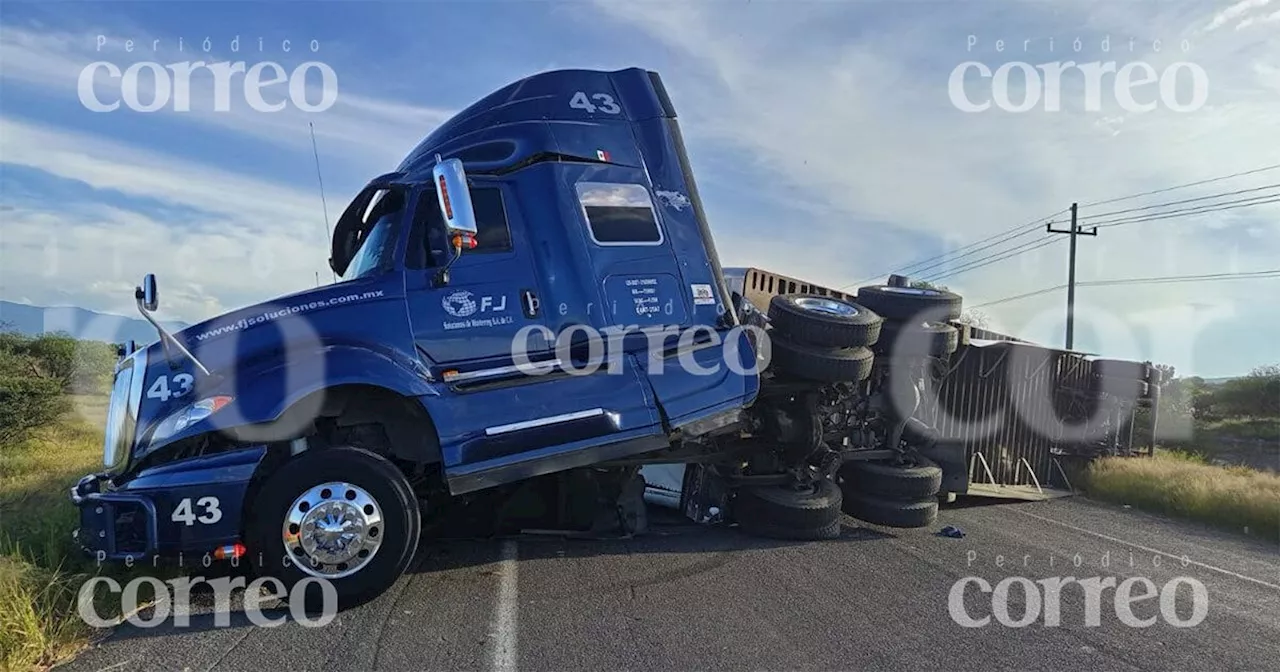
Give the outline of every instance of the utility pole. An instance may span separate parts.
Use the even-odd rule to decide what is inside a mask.
[[[1069,234],[1069,266],[1066,327],[1065,349],[1069,350],[1073,349],[1074,337],[1074,318],[1076,275],[1077,243],[1077,235],[1097,236],[1097,228],[1093,227],[1089,232],[1085,232],[1078,226],[1077,219],[1078,204],[1073,202],[1070,209],[1071,215],[1070,230],[1059,230],[1052,228],[1052,222],[1046,224],[1046,231],[1050,233]]]

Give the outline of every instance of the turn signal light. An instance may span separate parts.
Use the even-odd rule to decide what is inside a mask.
[[[447,220],[452,221],[454,216],[453,215],[450,199],[444,176],[440,176],[438,180],[438,186],[445,211],[445,216]]]
[[[234,544],[222,546],[214,550],[213,557],[219,560],[224,560],[238,558],[244,556],[247,551],[246,547],[241,543],[238,542]]]

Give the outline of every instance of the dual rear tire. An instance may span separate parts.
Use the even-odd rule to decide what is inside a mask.
[[[859,302],[882,316],[886,321],[876,348],[876,356],[896,358],[946,357],[958,350],[959,330],[947,323],[961,317],[962,299],[959,295],[940,289],[878,285],[859,288],[857,296]]]
[[[736,520],[743,531],[754,536],[793,540],[821,540],[838,538],[841,532],[840,520],[843,498],[842,490],[828,479],[821,479],[811,483],[780,486],[743,487],[738,490],[734,503]]]
[[[883,320],[877,314],[855,303],[826,296],[803,294],[776,295],[771,299],[768,314],[771,326],[770,337],[773,364],[778,371],[801,378],[821,382],[861,382],[871,375],[874,355],[869,347],[878,341]]]
[[[852,517],[876,525],[900,528],[918,528],[933,524],[937,519],[942,470],[936,463],[919,456],[908,463],[897,463],[866,461],[851,461],[842,466],[836,476],[843,494],[843,511]]]

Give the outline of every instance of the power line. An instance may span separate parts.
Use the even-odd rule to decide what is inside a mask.
[[[1090,207],[1129,200],[1140,197],[1201,185],[1268,171],[1280,168],[1280,163],[1270,165],[1250,170],[1174,186],[1120,197],[1083,204],[1079,207]]]
[[[1280,203],[1280,195],[1264,195],[1243,199],[1174,210],[1166,213],[1150,213],[1145,215],[1107,220],[1097,223],[1079,225],[1081,229],[1090,228],[1100,229],[1115,226],[1178,218],[1273,203]],[[1036,244],[1037,240],[1030,243],[1022,244],[967,263],[958,268],[949,270],[923,279],[928,282],[933,282],[976,269],[1041,248],[1049,243]]]
[[[1105,286],[1155,284],[1172,284],[1197,281],[1213,281],[1239,279],[1280,278],[1280,268],[1265,271],[1175,276],[1161,276],[1145,278],[1136,278],[1090,281],[1077,282],[1077,286]],[[992,306],[1045,294],[1067,288],[1067,283],[1003,298],[971,306],[970,308],[979,308]]]
[[[1038,232],[1039,228],[1030,228],[1021,232],[999,241],[993,242],[956,257],[942,260],[921,268],[916,268],[910,272],[920,274],[931,269],[946,265],[979,252],[1029,234]],[[1050,221],[1047,223],[1051,224],[1054,222]],[[900,269],[901,272],[907,269]]]
[[[891,273],[919,273],[923,270],[918,267],[933,261],[941,260],[984,243],[1006,236],[1012,233],[1036,229],[1042,224],[1058,215],[1064,214],[1065,209],[1024,224],[1020,224],[987,237],[943,253],[894,269],[888,270],[848,284],[842,285],[839,289],[844,289],[853,285],[868,282]],[[1211,178],[1198,180],[1169,187],[1140,192],[1099,201],[1089,202],[1078,207],[1091,207],[1099,205],[1114,204],[1118,202],[1131,200],[1145,196],[1151,196],[1157,193],[1164,193],[1192,187],[1197,187],[1203,184],[1210,184],[1224,180],[1242,177],[1259,173],[1264,173],[1270,170],[1280,169],[1280,164],[1271,164],[1248,170],[1241,170],[1237,173],[1232,173]],[[1173,205],[1177,205],[1198,200],[1206,200],[1214,197],[1233,196],[1237,193],[1244,193],[1250,191],[1258,191],[1258,189],[1243,189],[1243,191],[1222,193],[1218,195],[1199,198],[1192,198],[1186,201],[1176,201],[1135,210],[1146,210]],[[1105,213],[1091,216],[1097,218],[1118,214],[1126,210]],[[1006,242],[1025,235],[1023,233],[1016,233],[1016,236],[1012,236],[1000,242]],[[969,255],[978,249],[965,253],[956,259]],[[939,264],[935,264],[928,269],[936,268]],[[993,246],[986,246],[985,249]]]
[[[1084,226],[1095,228],[1105,228],[1116,226],[1192,216],[1197,215],[1280,202],[1280,195],[1272,194],[1201,206],[1179,209],[1165,213],[1152,213],[1145,215],[1085,224]]]
[[[892,273],[919,272],[918,266],[950,256],[956,253],[1020,230],[1038,230],[1039,226],[1068,211],[1064,209],[1021,225],[1015,226],[993,235],[947,252],[900,267],[870,276],[864,279],[849,283],[838,288],[839,290],[873,280]],[[1024,235],[1020,233],[1009,238],[1009,240]]]
[[[1024,254],[1057,242],[1066,240],[1062,238],[1049,238],[1031,241],[994,255],[988,256],[963,265],[959,268],[946,271],[942,273],[925,279],[928,282],[934,282],[946,278],[993,264],[1003,260]]]
[[[1081,220],[1095,219],[1124,213],[1141,211],[1205,200],[1271,189],[1280,188],[1280,182],[1258,187],[1234,191],[1163,203],[1084,216]]]

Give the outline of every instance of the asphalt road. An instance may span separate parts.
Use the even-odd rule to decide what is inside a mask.
[[[774,542],[751,538],[731,529],[707,529],[663,519],[643,538],[606,542],[527,536],[516,540],[431,542],[422,546],[415,568],[383,596],[318,628],[291,622],[272,628],[254,627],[239,613],[228,627],[212,627],[210,615],[193,615],[190,628],[122,626],[70,664],[68,670],[497,670],[891,669],[896,670],[1275,670],[1280,663],[1280,548],[1078,498],[945,507],[936,527],[908,531],[873,528],[847,520],[842,538],[826,542]],[[1033,623],[1011,628],[993,618],[983,627],[961,627],[948,612],[948,595],[956,582],[974,575],[994,586],[1010,576],[1038,580],[1053,577],[1148,578],[1162,595],[1131,605],[1135,618],[1155,618],[1150,627],[1127,626],[1117,614],[1114,588],[1102,591],[1095,625],[1088,622],[1088,603],[1079,584],[1061,587],[1058,625],[1046,625],[1044,598]],[[1203,584],[1206,610],[1198,624],[1178,628],[1161,615],[1160,602],[1172,593],[1171,618],[1194,619],[1192,584]],[[973,619],[992,615],[993,597],[970,585],[963,603]],[[1018,583],[1008,592],[1008,621],[1025,615],[1028,601]],[[947,523],[964,529],[963,540],[934,534]],[[1165,584],[1177,577],[1192,579],[1170,587]]]

